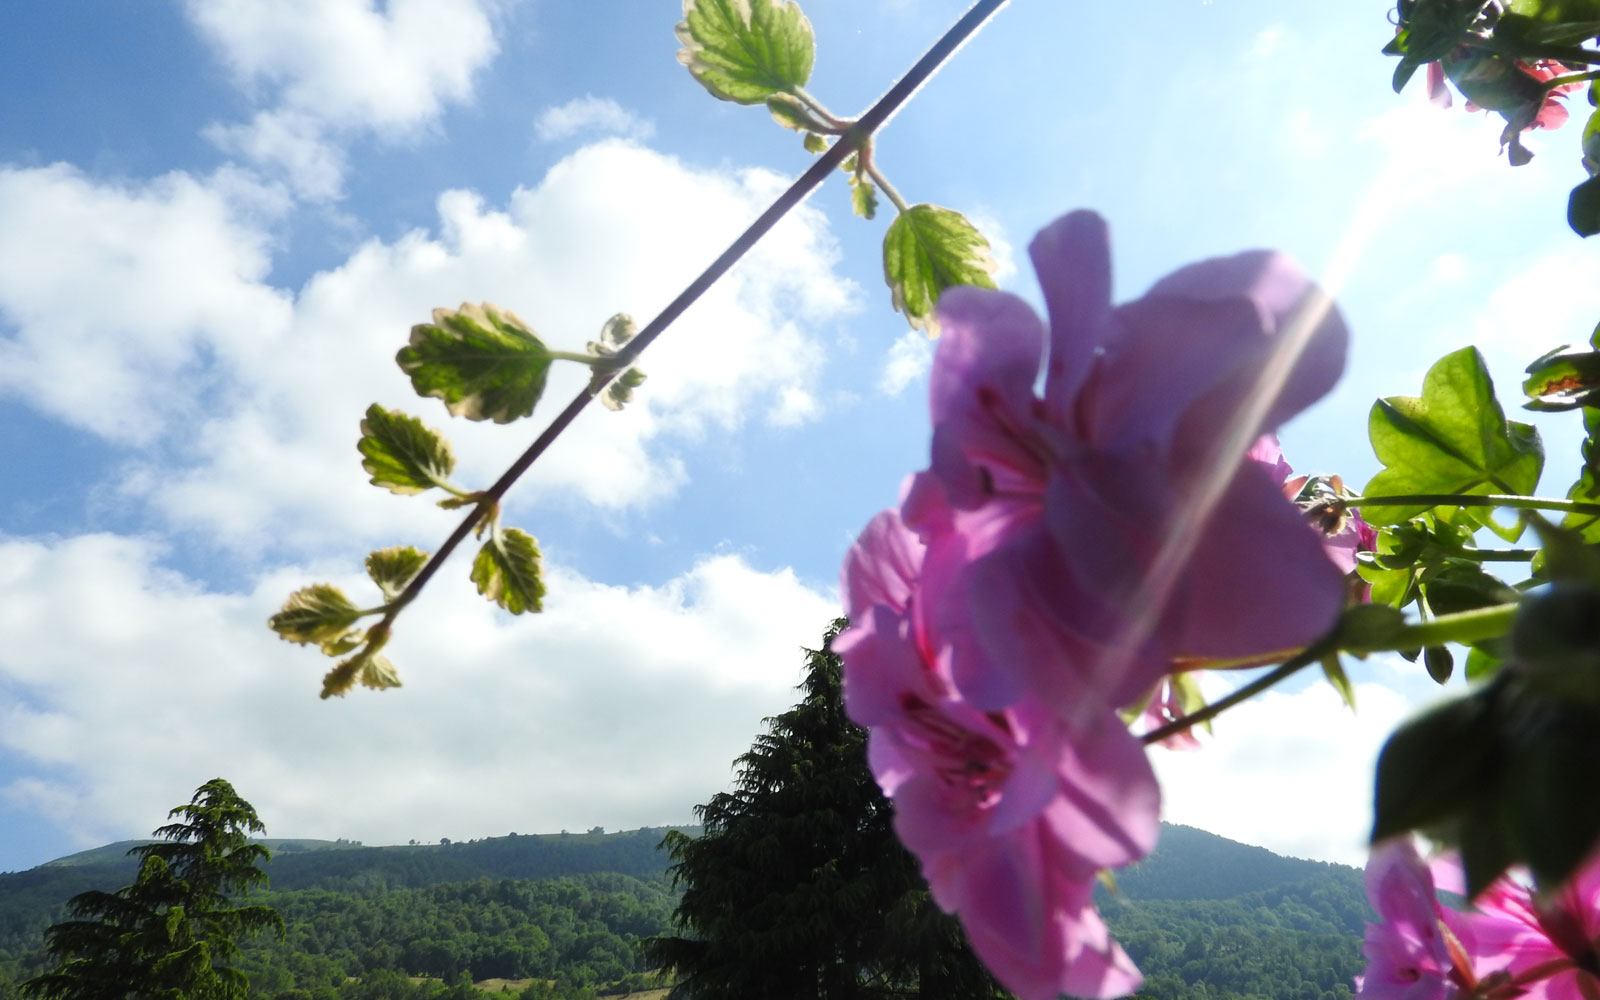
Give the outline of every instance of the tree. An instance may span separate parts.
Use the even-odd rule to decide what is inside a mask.
[[[828,646],[847,623],[841,619],[831,625],[821,650],[808,650],[801,702],[787,712],[766,720],[768,729],[738,761],[735,787],[695,809],[705,829],[698,839],[672,831],[661,842],[675,861],[670,870],[684,891],[674,919],[681,936],[660,936],[644,942],[649,958],[677,974],[671,1000],[722,998],[848,1000],[889,997],[980,997],[1004,995],[968,947],[956,920],[935,908],[913,858],[893,836],[890,808],[865,763],[866,732],[848,720],[842,702],[840,661]]]
[[[229,783],[219,778],[200,786],[188,804],[172,809],[168,818],[178,820],[153,831],[159,841],[131,850],[142,859],[135,883],[111,893],[92,891],[73,897],[68,904],[76,919],[57,924],[46,932],[46,948],[59,963],[54,970],[23,983],[23,994],[43,1000],[243,1000],[249,987],[245,975],[226,964],[238,955],[237,936],[271,928],[283,933],[283,921],[270,906],[234,906],[230,898],[266,885],[268,876],[258,865],[270,859],[270,851],[248,838],[265,830],[252,806],[237,795]]]

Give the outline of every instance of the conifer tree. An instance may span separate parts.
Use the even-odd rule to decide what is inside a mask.
[[[54,970],[23,983],[24,995],[45,1000],[243,1000],[249,990],[245,975],[227,965],[238,953],[236,937],[266,929],[284,930],[281,918],[269,906],[234,906],[232,897],[266,885],[267,875],[258,865],[270,859],[270,851],[248,838],[265,830],[252,806],[237,795],[229,783],[219,778],[200,786],[189,803],[171,810],[169,818],[179,820],[153,831],[162,840],[130,850],[142,859],[135,883],[111,893],[93,891],[74,896],[68,905],[76,919],[57,924],[46,932],[46,948],[59,964]]]
[[[787,1000],[849,1000],[898,997],[984,997],[1004,995],[970,950],[955,920],[934,907],[913,858],[893,836],[890,808],[865,763],[866,732],[848,720],[842,702],[840,661],[828,646],[847,623],[841,619],[831,625],[821,650],[808,650],[800,703],[767,721],[767,729],[737,761],[735,787],[695,809],[705,831],[696,839],[674,831],[662,841],[675,862],[670,870],[684,894],[674,916],[680,934],[645,941],[648,956],[678,976],[670,1000]]]

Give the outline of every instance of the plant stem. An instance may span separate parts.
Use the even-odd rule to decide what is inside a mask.
[[[1600,515],[1600,504],[1554,498],[1533,497],[1518,495],[1443,494],[1415,494],[1367,497],[1361,496],[1340,498],[1337,502],[1340,507],[1399,506],[1424,506],[1492,507],[1557,511]]]
[[[870,157],[870,150],[863,150],[863,164],[867,173],[895,207],[897,211],[903,213],[909,210],[909,205],[897,190],[888,180]]]
[[[1586,49],[1579,46],[1563,46],[1521,42],[1510,45],[1495,40],[1491,38],[1463,39],[1462,44],[1475,48],[1484,49],[1515,58],[1551,59],[1565,63],[1593,65],[1600,64],[1600,51]]]
[[[1518,562],[1529,561],[1541,550],[1528,548],[1496,549],[1464,548],[1455,553],[1463,558],[1481,562]]]
[[[627,368],[658,336],[747,253],[774,225],[818,187],[845,159],[861,147],[1007,0],[978,0],[864,115],[846,127],[839,140],[829,148],[693,281],[613,357],[618,371]],[[595,395],[585,386],[553,420],[520,457],[482,494],[482,498],[390,605],[382,622],[387,625],[415,598],[486,513],[493,510],[508,490],[571,424]]]
[[[823,121],[835,134],[842,133],[854,124],[853,120],[840,118],[831,113],[828,109],[802,87],[796,85],[790,89],[789,93],[800,101]]]
[[[1341,650],[1359,655],[1455,643],[1466,644],[1503,635],[1509,628],[1520,604],[1512,602],[1431,618],[1426,621],[1401,626],[1383,635],[1381,641],[1370,644],[1341,643],[1341,630],[1337,628],[1291,657],[1278,667],[1203,708],[1143,735],[1141,739],[1146,745],[1160,741],[1208,721],[1225,711],[1286,679],[1305,667]]]
[[[1307,647],[1276,668],[1205,707],[1143,735],[1140,740],[1147,745],[1159,742],[1210,720],[1225,711],[1286,679],[1334,650],[1333,636],[1329,636]]]

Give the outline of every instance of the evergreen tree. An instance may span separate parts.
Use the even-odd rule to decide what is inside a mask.
[[[1004,995],[972,953],[954,919],[936,910],[912,856],[893,837],[890,808],[865,763],[866,732],[848,720],[842,702],[840,661],[828,646],[847,623],[841,618],[828,629],[822,650],[808,650],[801,700],[792,710],[766,720],[768,729],[738,761],[735,787],[696,809],[705,831],[698,839],[673,831],[662,841],[675,862],[670,870],[684,892],[674,918],[681,935],[646,940],[647,955],[678,975],[670,1000],[789,1000],[849,1000],[894,997],[984,997]]]
[[[172,809],[168,818],[179,820],[153,831],[160,841],[132,849],[142,860],[135,883],[111,893],[92,891],[73,897],[68,906],[77,919],[57,924],[46,932],[46,948],[59,964],[54,970],[23,983],[23,994],[43,1000],[244,1000],[249,986],[243,974],[227,965],[238,953],[235,937],[269,928],[282,932],[283,922],[269,906],[234,906],[230,897],[266,885],[268,875],[257,866],[270,858],[270,851],[248,838],[265,830],[253,808],[219,777],[198,788],[189,804]]]

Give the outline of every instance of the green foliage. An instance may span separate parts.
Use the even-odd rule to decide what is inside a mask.
[[[340,662],[324,676],[320,697],[324,699],[345,695],[358,684],[369,689],[382,690],[402,686],[397,671],[392,662],[378,652],[382,643],[370,643],[352,656]]]
[[[1537,485],[1544,458],[1537,431],[1528,424],[1507,421],[1493,391],[1492,383],[1480,353],[1470,346],[1436,361],[1425,377],[1421,397],[1392,397],[1376,401],[1369,417],[1369,434],[1374,451],[1385,466],[1362,491],[1369,496],[1454,493],[1477,494],[1531,494]],[[1454,508],[1442,506],[1438,516],[1447,520],[1460,516],[1483,525],[1511,540],[1521,534],[1521,524],[1508,528],[1493,520],[1491,508]],[[1431,509],[1426,506],[1362,506],[1362,516],[1375,525],[1400,523]]]
[[[411,546],[395,546],[370,553],[366,561],[366,567],[369,575],[388,601],[394,601],[410,581],[422,568],[428,559],[426,554]]]
[[[696,808],[706,830],[698,840],[672,833],[663,841],[675,862],[670,871],[684,892],[674,919],[682,935],[659,937],[647,943],[647,952],[663,966],[677,971],[674,999],[807,996],[824,1000],[885,995],[984,997],[999,991],[968,948],[955,921],[934,908],[912,858],[893,836],[889,806],[874,782],[865,760],[866,733],[845,717],[840,687],[840,661],[827,647],[844,622],[831,628],[821,651],[808,650],[800,704],[767,722],[768,728],[739,760],[735,788]]]
[[[504,423],[530,415],[543,393],[554,355],[525,322],[514,314],[490,304],[463,304],[458,310],[434,309],[433,322],[413,326],[409,343],[396,357],[397,364],[410,378],[417,395],[439,397],[452,415]]]
[[[301,589],[292,594],[281,610],[269,619],[269,627],[285,640],[301,644],[318,643],[329,656],[336,655],[351,634],[351,628],[363,613],[336,587],[326,584],[316,584]],[[354,646],[345,646],[346,651]]]
[[[927,204],[917,204],[897,216],[885,235],[883,250],[885,278],[891,290],[894,308],[903,313],[913,328],[920,329],[933,325],[933,310],[940,293],[951,286],[966,285],[995,288],[991,275],[995,266],[987,239],[959,212]]]
[[[785,0],[683,0],[684,19],[674,29],[682,46],[677,58],[709,93],[720,99],[743,104],[764,103],[774,93],[791,91],[808,83],[814,59],[814,40],[811,25],[796,3]]]
[[[497,524],[474,560],[471,577],[481,594],[513,614],[541,610],[545,588],[542,581],[540,552],[532,536],[517,528],[500,529]]]
[[[269,929],[284,930],[281,918],[269,906],[234,906],[231,897],[265,886],[267,877],[259,865],[270,857],[265,847],[249,842],[249,834],[264,830],[253,808],[222,779],[214,779],[199,788],[189,804],[175,808],[168,816],[178,820],[154,831],[162,840],[132,850],[142,860],[135,883],[115,892],[90,891],[74,897],[68,905],[76,919],[56,924],[46,933],[46,948],[57,963],[54,969],[23,983],[24,994],[43,1000],[113,1000],[124,997],[181,1000],[243,1000],[248,991],[248,977],[229,964],[240,954],[235,938]]]
[[[413,494],[438,486],[445,486],[455,466],[455,459],[450,444],[420,420],[400,412],[387,410],[376,403],[370,406],[360,426],[362,433],[357,449],[365,457],[361,465],[372,477],[370,482],[398,494]]]

